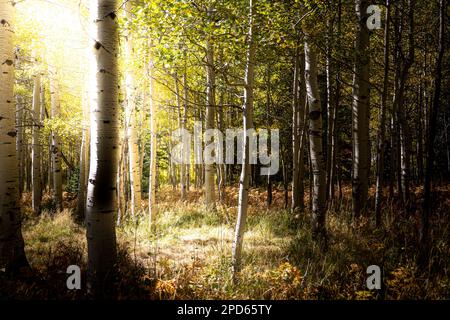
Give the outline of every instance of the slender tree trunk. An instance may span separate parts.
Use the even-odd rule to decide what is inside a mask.
[[[332,40],[333,42],[334,21],[330,21],[332,22],[327,22],[327,26],[329,31],[326,41],[326,72],[327,102],[326,100],[327,108],[327,142],[326,146],[327,150],[326,155],[326,194],[327,200],[331,200],[331,196],[329,191],[331,187],[333,176],[332,177],[333,171],[331,168],[334,166],[333,159],[333,142],[332,144],[334,129],[334,113],[335,115],[334,109],[336,106],[333,102],[333,92],[332,87],[333,73],[331,63],[331,56],[333,48]]]
[[[79,221],[83,221],[85,217],[86,199],[86,190],[88,182],[89,168],[89,116],[88,103],[86,94],[83,95],[82,101],[83,123],[82,136],[82,140],[80,150],[79,180],[78,187],[77,210],[77,216]]]
[[[282,154],[282,160],[281,158],[282,166],[282,174],[283,184],[284,204],[284,209],[286,210],[289,206],[289,184],[287,163],[285,159],[286,157],[286,152],[284,149],[284,152]]]
[[[126,98],[126,121],[128,150],[129,176],[131,195],[131,215],[134,216],[141,210],[141,201],[142,197],[141,186],[141,175],[139,149],[139,138],[136,117],[137,112],[136,103],[136,87],[133,69],[134,49],[134,39],[130,28],[127,28],[125,42],[125,52],[129,65],[125,72]],[[127,8],[125,9],[127,19],[131,20],[132,2],[127,0],[125,7]]]
[[[183,124],[183,128],[187,128],[188,107],[188,89],[187,74],[187,70],[185,65],[185,68],[183,76],[183,94],[184,98],[183,107],[184,110],[182,124]],[[189,163],[184,164],[185,166],[185,174],[186,192],[189,192],[190,188],[190,158],[188,162]]]
[[[334,105],[332,117],[333,125],[331,139],[331,157],[332,155],[330,170],[330,180],[328,192],[329,198],[333,203],[335,196],[335,184],[338,179],[337,172],[338,172],[337,167],[337,157],[338,141],[337,120],[338,110],[340,105],[341,93],[341,73],[340,68],[338,63],[336,66],[335,80],[336,84],[335,93]],[[341,0],[339,0],[337,7],[338,12],[337,31],[337,41],[341,40],[342,5]]]
[[[292,210],[299,209],[302,211],[304,208],[304,186],[303,182],[304,170],[304,136],[303,134],[305,130],[305,112],[306,90],[304,78],[305,58],[304,53],[301,52],[299,43],[298,42],[295,55],[293,97],[293,171],[292,194]]]
[[[206,123],[205,130],[214,129],[215,115],[215,110],[216,106],[215,101],[215,78],[214,55],[214,48],[211,39],[208,39],[206,45],[206,54],[207,82]],[[205,171],[205,202],[206,206],[210,207],[214,207],[215,201],[215,193],[214,172],[215,170],[213,164],[204,163]]]
[[[292,175],[292,201],[291,203],[292,211],[295,211],[300,205],[300,201],[299,182],[300,184],[299,169],[300,166],[299,161],[300,153],[299,151],[301,135],[301,128],[299,128],[299,111],[300,107],[299,98],[299,91],[300,57],[300,46],[299,41],[297,41],[294,58],[294,70],[293,89],[292,112],[293,116],[292,123],[292,147],[293,152]]]
[[[61,149],[60,140],[56,131],[52,131],[51,150],[52,159],[53,181],[53,197],[56,204],[57,210],[63,210],[62,195],[62,183],[61,160]],[[50,78],[51,111],[51,115],[52,119],[58,118],[60,114],[60,107],[59,90],[57,76],[55,68],[53,68]]]
[[[432,186],[433,164],[435,155],[434,152],[434,142],[436,135],[436,127],[437,117],[440,107],[441,86],[442,78],[442,67],[445,50],[445,24],[446,26],[445,16],[447,1],[445,0],[439,0],[439,40],[438,55],[436,61],[434,84],[434,92],[428,129],[426,146],[427,156],[425,177],[424,186],[424,198],[422,211],[420,237],[420,253],[418,259],[418,264],[422,267],[426,267],[428,260],[430,243],[429,234],[429,220],[432,210],[432,194],[431,196]]]
[[[19,174],[18,183],[19,198],[21,198],[23,192],[25,176],[25,161],[24,150],[23,117],[24,111],[23,113],[24,108],[23,99],[19,94],[16,97],[16,125],[17,129],[16,150],[17,156],[19,169],[18,174]]]
[[[353,165],[352,170],[352,186],[353,214],[355,218],[359,217],[366,207],[368,195],[369,163],[369,128],[368,117],[370,113],[369,68],[370,60],[369,51],[369,30],[366,25],[368,16],[367,12],[368,0],[355,0],[355,7],[358,20],[357,31],[355,45],[355,54],[353,88],[352,125],[353,138],[352,143],[353,147],[352,160]]]
[[[88,183],[86,217],[88,252],[88,274],[90,287],[94,295],[107,295],[116,261],[116,238],[114,217],[117,213],[116,179],[118,167],[118,153],[120,149],[119,131],[118,80],[118,63],[117,59],[118,45],[118,25],[116,13],[118,6],[117,0],[98,0],[93,2],[91,21],[93,44],[90,70],[91,74],[90,101],[91,127],[89,185]]]
[[[149,61],[148,65],[149,85],[149,104],[150,126],[150,147],[149,190],[149,222],[151,226],[151,224],[156,212],[155,208],[156,206],[156,163],[157,141],[156,112],[156,108],[154,100],[154,68],[152,54],[153,47],[151,39],[149,42]]]
[[[40,115],[41,111],[40,104],[40,92],[41,88],[40,79],[40,75],[35,75],[34,79],[32,111],[33,111],[33,117],[32,142],[32,208],[35,214],[39,214],[41,205],[42,194],[41,175],[41,158],[42,148],[39,140],[40,134],[40,126],[41,128]]]
[[[246,131],[254,128],[253,121],[253,100],[255,57],[256,47],[254,39],[253,10],[253,0],[249,0],[249,28],[247,36],[247,43],[248,47],[247,51],[244,93],[243,116],[243,152],[242,167],[239,185],[239,190],[238,211],[237,220],[232,250],[232,257],[233,279],[236,280],[237,273],[240,272],[243,238],[246,222],[248,203],[249,182],[251,169],[250,164],[249,136]]]
[[[39,121],[42,125],[44,122],[46,109],[45,90],[44,84],[43,84],[41,80],[40,97],[40,110]],[[44,159],[44,153],[42,153],[41,158],[41,176],[42,182],[41,184],[43,193],[46,189],[46,185],[47,181],[46,181],[48,166],[45,162]],[[43,152],[44,148],[41,144],[41,152]]]
[[[381,210],[383,195],[384,167],[385,135],[386,111],[387,97],[388,93],[389,73],[390,34],[389,32],[390,26],[390,0],[386,0],[386,12],[384,40],[384,75],[381,108],[379,116],[379,125],[377,139],[377,162],[376,185],[375,207],[376,223],[377,228],[381,225]]]
[[[417,120],[418,135],[417,140],[417,184],[423,183],[424,173],[424,166],[423,151],[424,149],[423,144],[424,136],[425,136],[423,128],[424,107],[423,100],[423,89],[424,91],[422,80],[421,81],[418,97],[419,113]]]
[[[266,129],[269,131],[271,127],[271,121],[270,117],[271,111],[271,102],[272,104],[271,95],[271,67],[272,66],[268,65],[267,70],[267,75],[266,86],[267,84],[266,93]],[[267,176],[267,209],[268,207],[269,209],[272,204],[273,198],[272,185],[272,181],[270,173],[268,173]]]
[[[177,103],[178,121],[178,127],[182,130],[184,131],[184,123],[181,109],[182,109],[181,97],[180,93],[177,73],[175,73],[173,77],[174,77],[176,96]],[[186,165],[183,160],[179,166],[180,170],[180,181],[181,201],[185,201],[187,196],[186,185]],[[184,144],[182,144],[181,153],[181,159],[184,159],[185,157],[186,150],[184,150]]]
[[[117,184],[118,192],[117,196],[118,204],[117,225],[121,224],[125,217],[126,211],[125,188],[125,173],[127,172],[125,164],[125,159],[126,155],[125,150],[126,145],[122,142],[120,153],[120,158],[118,166],[117,179],[116,186]]]
[[[401,179],[401,187],[402,192],[401,194],[403,203],[408,204],[410,196],[410,152],[411,148],[410,144],[410,133],[404,108],[406,84],[409,76],[409,71],[414,61],[414,8],[415,0],[409,0],[408,3],[409,10],[408,17],[409,30],[408,31],[408,53],[403,64],[399,81],[398,92],[396,95],[396,100],[398,116],[399,125],[400,153]],[[403,59],[404,55],[402,52],[401,56]]]
[[[222,204],[224,201],[224,195],[225,189],[224,191],[225,179],[225,164],[223,163],[218,163],[217,166],[217,180],[219,200]],[[224,94],[222,91],[220,94],[220,101],[218,107],[217,117],[218,127],[220,131],[220,132],[224,133],[225,132],[224,113]],[[224,146],[223,145],[218,147],[222,149],[221,150],[222,154],[225,154]]]
[[[312,212],[312,230],[315,237],[320,240],[325,240],[325,248],[326,246],[326,182],[325,163],[323,155],[322,141],[323,137],[322,120],[322,115],[319,90],[317,79],[317,60],[315,50],[310,44],[306,35],[305,44],[305,75],[307,94],[309,106],[309,135],[311,163],[313,175]]]
[[[15,141],[17,134],[15,126],[15,111],[13,90],[14,82],[14,49],[13,45],[14,23],[14,9],[13,2],[5,0],[0,0],[0,77],[0,196],[0,269],[4,268],[7,273],[19,273],[23,267],[28,267],[28,263],[24,251],[24,243],[21,231],[21,222],[19,198],[19,175]]]
[[[24,140],[25,144],[24,146],[25,154],[24,152],[25,160],[25,165],[26,179],[25,190],[28,192],[32,192],[32,158],[31,159],[32,149],[30,141],[30,140],[26,131],[24,129]],[[28,124],[27,118],[30,114],[27,112],[23,114],[25,115],[24,121],[23,124]]]

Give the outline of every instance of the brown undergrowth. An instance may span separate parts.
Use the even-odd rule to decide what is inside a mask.
[[[207,210],[202,204],[202,192],[197,190],[190,190],[187,201],[181,202],[177,191],[166,188],[159,191],[157,213],[151,226],[145,211],[136,218],[128,217],[117,229],[118,249],[118,274],[115,285],[118,299],[450,299],[450,235],[448,187],[437,187],[435,194],[435,213],[432,218],[432,243],[428,267],[420,272],[415,266],[420,209],[420,187],[415,192],[417,202],[407,206],[389,201],[383,208],[383,228],[375,229],[372,216],[367,215],[356,221],[352,221],[349,188],[344,189],[343,198],[329,208],[327,220],[329,239],[328,251],[324,252],[311,238],[309,209],[293,214],[284,208],[284,196],[282,190],[275,190],[273,206],[266,208],[265,190],[251,189],[248,223],[244,241],[243,267],[237,285],[232,282],[230,262],[238,189],[227,187],[225,201],[214,210]],[[30,210],[30,197],[25,193],[22,204],[24,216],[23,230],[27,256],[33,269],[33,276],[13,280],[0,272],[0,299],[86,299],[86,243],[84,227],[75,223],[72,215],[75,202],[67,203],[68,208],[61,212],[52,212],[51,207],[36,218]],[[366,268],[373,264],[379,265],[384,273],[382,290],[369,291],[366,287]],[[82,272],[82,290],[68,290],[66,286],[66,267],[73,264],[80,265]],[[44,201],[52,201],[47,195]]]

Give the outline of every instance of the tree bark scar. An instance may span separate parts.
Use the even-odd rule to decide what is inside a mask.
[[[112,12],[107,15],[108,16],[113,20],[117,17],[116,16],[115,12]]]

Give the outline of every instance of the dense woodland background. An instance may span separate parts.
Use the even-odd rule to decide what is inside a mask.
[[[26,0],[22,1],[0,0],[0,299],[84,299],[89,298],[154,299],[450,299],[450,148],[449,3],[445,0],[334,0],[269,1],[265,0]],[[243,143],[243,164],[196,164],[192,145],[190,164],[175,164],[170,152],[176,143],[171,136],[174,129],[183,128],[193,133],[195,121],[202,123],[203,130],[216,128],[223,132],[229,128],[280,129],[279,171],[273,176],[260,176],[261,163],[249,164],[248,139]],[[381,266],[383,283],[381,290],[366,289],[367,266]],[[68,290],[66,284],[68,265],[81,266],[82,290]],[[381,28],[368,29],[377,13],[366,9],[372,4],[381,9]]]

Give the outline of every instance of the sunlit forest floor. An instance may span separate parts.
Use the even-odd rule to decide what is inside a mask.
[[[274,202],[270,209],[266,209],[266,191],[255,189],[251,190],[248,224],[244,240],[244,260],[238,283],[233,286],[230,267],[232,239],[236,215],[237,189],[227,187],[225,204],[212,211],[205,210],[200,191],[190,191],[188,201],[179,202],[179,193],[167,187],[159,191],[158,212],[151,229],[146,212],[136,218],[129,217],[118,226],[119,261],[116,287],[118,299],[450,299],[450,201],[447,187],[438,187],[435,194],[435,214],[432,220],[432,247],[429,266],[420,272],[415,264],[420,213],[418,204],[406,213],[399,204],[389,203],[383,210],[384,228],[374,229],[373,217],[364,217],[352,225],[351,213],[350,188],[344,188],[343,199],[330,209],[327,222],[329,244],[327,252],[322,252],[310,236],[309,212],[293,214],[284,209],[282,190],[274,190]],[[86,299],[85,271],[87,250],[84,227],[76,223],[72,217],[75,200],[66,195],[66,210],[51,214],[49,196],[44,203],[45,210],[40,217],[31,216],[30,195],[26,193],[23,198],[24,225],[23,230],[27,256],[34,272],[16,283],[5,277],[3,294],[0,288],[0,298],[33,299]],[[366,287],[366,268],[373,264],[379,265],[383,271],[383,289],[369,292]],[[80,265],[82,272],[82,290],[68,290],[66,286],[66,267],[73,264]]]

